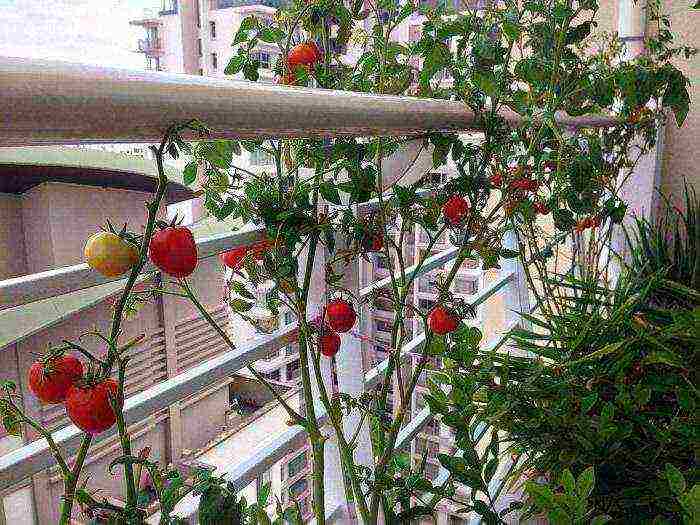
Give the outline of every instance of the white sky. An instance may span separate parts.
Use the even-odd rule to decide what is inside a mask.
[[[133,52],[137,47],[137,40],[146,36],[143,28],[129,25],[129,21],[142,15],[144,8],[158,8],[161,0],[0,0],[0,56],[40,58],[98,65],[144,69],[145,65],[144,55]]]

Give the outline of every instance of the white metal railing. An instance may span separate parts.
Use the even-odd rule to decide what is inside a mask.
[[[7,146],[91,142],[159,142],[165,129],[174,123],[197,118],[209,125],[215,137],[249,138],[264,136],[273,137],[347,135],[405,135],[432,130],[473,131],[475,116],[466,104],[454,101],[380,95],[264,84],[218,78],[109,68],[18,58],[0,58],[0,112],[3,116],[0,143]],[[564,125],[571,127],[607,127],[616,120],[609,117],[570,117],[562,113],[555,118]],[[509,109],[500,113],[510,123],[520,123],[524,118]]]
[[[55,269],[0,281],[0,306],[7,305],[20,305],[68,293],[118,280],[126,280],[121,277],[112,278],[103,276],[84,263]],[[213,256],[224,251],[260,240],[264,237],[264,228],[252,227],[244,227],[239,231],[220,234],[197,241],[198,258],[202,259]],[[150,263],[145,266],[144,272],[157,271],[155,267]]]

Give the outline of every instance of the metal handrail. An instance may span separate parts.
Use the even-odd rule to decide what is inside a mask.
[[[0,141],[4,146],[101,142],[158,142],[171,124],[198,118],[211,128],[214,137],[237,138],[370,135],[398,136],[445,130],[464,131],[476,129],[477,123],[474,112],[463,102],[284,86],[210,77],[111,68],[20,58],[0,58],[0,113],[3,117]],[[571,117],[562,112],[555,117],[562,125],[572,127],[610,127],[619,121],[609,116]],[[502,110],[500,115],[512,124],[521,123],[525,118],[510,110]]]

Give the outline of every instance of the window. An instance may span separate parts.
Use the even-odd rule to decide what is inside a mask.
[[[436,283],[427,279],[419,279],[418,291],[422,293],[437,293],[438,291]]]
[[[419,299],[419,307],[423,310],[427,310],[431,309],[435,306],[436,302],[436,301],[428,299]]]
[[[434,480],[438,476],[439,470],[439,466],[431,463],[426,463],[425,468],[425,474],[426,478],[430,480]]]
[[[262,149],[259,148],[254,151],[250,153],[250,165],[255,166],[270,165],[274,163],[274,161],[271,155]]]
[[[387,321],[381,320],[375,320],[375,327],[376,331],[383,332],[391,332],[392,330],[391,324]]]
[[[210,21],[209,23],[210,29],[210,35],[211,39],[216,39],[216,24],[214,21]]]
[[[201,38],[198,38],[197,40],[197,44],[198,56],[202,58],[203,52],[202,42]]]
[[[307,461],[306,452],[305,451],[288,462],[287,466],[288,477],[293,478],[305,469],[307,465]]]
[[[298,354],[298,352],[297,348],[293,345],[287,345],[285,349],[285,355],[288,356]]]
[[[163,0],[161,4],[161,10],[158,15],[162,16],[176,14],[178,11],[178,4],[177,0]]]
[[[463,518],[453,515],[449,515],[449,518],[448,525],[467,525],[467,520]]]
[[[300,360],[296,360],[291,362],[287,366],[287,370],[286,375],[287,381],[291,381],[295,380],[300,377]]]
[[[218,58],[217,53],[212,53],[211,56],[212,69],[215,70],[219,69],[218,68]]]
[[[291,498],[296,498],[307,490],[308,484],[307,478],[301,478],[298,480],[289,487],[289,493]]]
[[[270,352],[263,357],[263,359],[267,361],[275,359],[279,356],[279,350],[275,350]]]
[[[270,53],[262,51],[258,51],[253,53],[253,60],[257,59],[260,63],[260,68],[265,69],[270,69],[271,65],[272,57]]]
[[[284,321],[285,325],[293,324],[294,320],[294,316],[292,312],[291,311],[288,311],[284,312]]]
[[[280,379],[280,370],[278,369],[268,373],[261,373],[262,376],[270,380],[277,381],[281,380]]]

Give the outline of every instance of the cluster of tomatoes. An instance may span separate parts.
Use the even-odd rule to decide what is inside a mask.
[[[60,352],[50,352],[46,357],[32,364],[29,370],[28,377],[29,388],[42,403],[49,404],[64,403],[68,417],[79,429],[91,434],[97,434],[110,428],[117,420],[111,402],[118,402],[118,383],[113,378],[99,379],[85,377],[83,364],[73,355]]]
[[[575,227],[575,231],[578,233],[581,233],[587,229],[592,228],[596,228],[601,225],[602,221],[599,217],[592,216],[594,217],[587,217],[582,219],[578,221]]]
[[[341,298],[337,298],[328,302],[324,311],[324,317],[326,325],[319,337],[319,350],[322,355],[331,358],[335,356],[340,349],[341,341],[339,334],[348,332],[354,325],[357,319],[357,315],[351,303]]]
[[[293,47],[288,54],[286,62],[286,73],[278,79],[278,84],[289,85],[296,85],[295,71],[299,68],[311,69],[316,63],[320,61],[322,57],[322,53],[318,46],[313,42],[304,42]]]
[[[529,194],[533,195],[532,200],[532,204],[536,213],[542,215],[550,214],[550,210],[546,203],[536,198],[536,194],[539,188],[540,184],[537,180],[523,175],[523,169],[519,168],[513,168],[510,172],[511,176],[507,185],[508,195],[504,207],[507,214],[511,214],[518,205],[525,200],[531,198]],[[493,174],[489,177],[489,181],[494,188],[504,189],[504,177],[500,171],[495,170]]]
[[[153,264],[165,273],[173,277],[182,278],[191,275],[196,267],[198,261],[196,244],[192,233],[187,227],[171,225],[158,230],[153,234],[149,246],[149,257]],[[139,251],[136,245],[126,237],[110,231],[104,231],[95,234],[89,238],[85,245],[84,254],[87,264],[100,273],[108,277],[117,277],[129,271],[139,261]]]
[[[242,268],[245,257],[250,253],[254,261],[259,261],[264,258],[264,254],[275,246],[274,240],[266,239],[250,245],[240,246],[221,254],[220,259],[223,265],[235,271]]]

